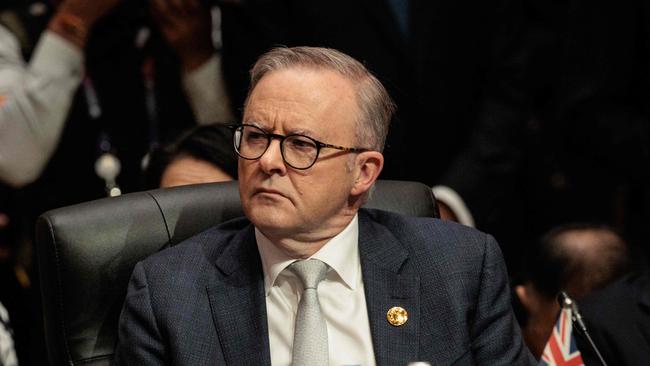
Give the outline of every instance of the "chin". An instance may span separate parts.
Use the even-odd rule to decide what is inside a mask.
[[[295,214],[290,213],[285,204],[274,202],[266,202],[265,199],[262,203],[258,202],[244,206],[244,211],[246,215],[253,224],[260,229],[275,230],[282,230],[288,226]]]
[[[278,215],[263,215],[257,214],[250,218],[252,223],[261,231],[268,236],[273,236],[282,235],[288,232],[290,232],[292,227],[288,221],[284,216]]]

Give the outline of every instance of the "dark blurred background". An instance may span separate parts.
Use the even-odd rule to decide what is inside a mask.
[[[34,254],[33,227],[36,216],[49,209],[147,188],[144,178],[149,154],[199,124],[238,122],[248,86],[248,71],[258,56],[274,46],[320,46],[336,48],[363,62],[385,84],[398,106],[385,149],[386,165],[380,179],[416,180],[433,187],[445,186],[457,194],[461,204],[440,198],[454,220],[468,213],[474,226],[497,237],[515,285],[523,282],[523,263],[542,235],[558,225],[577,222],[604,225],[621,235],[632,254],[631,269],[647,267],[650,208],[650,127],[649,102],[650,1],[641,0],[613,3],[600,0],[541,1],[467,0],[448,2],[433,0],[214,0],[95,0],[94,22],[85,41],[75,47],[83,53],[84,72],[69,90],[70,106],[53,106],[35,81],[43,77],[34,65],[62,62],[52,52],[38,60],[34,48],[49,33],[77,26],[61,13],[82,17],[91,13],[79,0],[46,1],[3,0],[0,6],[0,145],[0,197],[0,302],[8,309],[20,365],[46,365]],[[32,157],[10,149],[24,116],[31,123],[23,134],[45,134],[54,148],[33,154],[46,162],[30,181],[16,182],[3,162]],[[57,129],[44,116],[54,116],[47,108],[63,110],[64,120]]]

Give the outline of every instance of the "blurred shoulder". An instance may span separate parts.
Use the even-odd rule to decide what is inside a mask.
[[[605,313],[610,314],[609,319],[619,317],[626,317],[630,315],[632,310],[644,303],[650,307],[650,272],[645,272],[629,274],[601,289],[592,292],[583,299],[579,301],[580,307],[584,315],[596,322],[606,320],[599,315]]]

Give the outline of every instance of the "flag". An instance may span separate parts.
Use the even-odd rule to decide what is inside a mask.
[[[563,308],[544,349],[542,356],[539,362],[538,366],[584,366],[580,351],[578,350],[575,339],[572,333],[572,311],[570,307]]]

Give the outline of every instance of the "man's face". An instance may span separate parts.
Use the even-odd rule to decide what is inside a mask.
[[[315,164],[307,170],[297,170],[288,166],[282,159],[279,139],[273,139],[266,152],[257,160],[239,159],[239,183],[241,200],[245,214],[266,236],[280,238],[313,237],[333,226],[345,211],[354,181],[354,175],[351,167],[354,157],[349,153],[327,148],[322,149]],[[358,112],[354,87],[350,81],[331,71],[293,68],[271,72],[264,76],[253,90],[244,113],[243,123],[256,125],[268,133],[306,135],[324,143],[350,147],[355,146],[354,131],[354,122]]]

